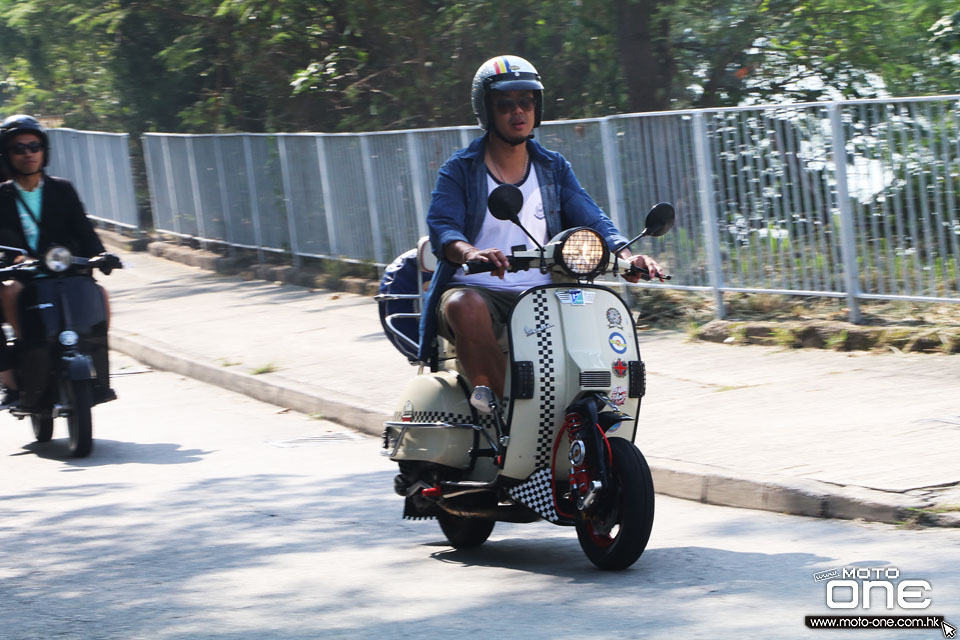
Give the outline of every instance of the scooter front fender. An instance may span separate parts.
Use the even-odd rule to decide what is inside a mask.
[[[94,379],[96,375],[93,360],[90,356],[82,354],[65,354],[62,358],[63,367],[62,369],[66,374],[67,378],[74,381],[81,381]]]

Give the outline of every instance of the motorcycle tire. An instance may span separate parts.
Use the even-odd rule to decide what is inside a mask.
[[[616,496],[610,496],[611,504],[601,506],[599,513],[605,514],[599,518],[583,520],[575,526],[581,547],[589,560],[599,568],[605,570],[622,570],[634,564],[643,552],[648,542],[654,519],[654,490],[651,472],[642,454],[634,444],[622,438],[609,438],[613,462],[611,470],[617,481],[618,491]]]
[[[53,433],[53,419],[51,411],[45,411],[40,413],[31,415],[31,419],[35,440],[42,443],[50,441]]]
[[[65,382],[68,401],[72,410],[67,418],[69,436],[70,456],[79,458],[86,457],[91,453],[93,447],[91,410],[92,404],[92,382],[87,380]]]
[[[450,545],[457,549],[465,549],[477,547],[483,544],[491,534],[495,525],[495,521],[482,518],[460,517],[442,511],[436,516],[440,526]],[[479,494],[465,506],[489,508],[496,507],[498,502],[496,496],[492,494]]]

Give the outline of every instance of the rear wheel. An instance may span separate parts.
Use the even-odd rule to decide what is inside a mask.
[[[37,442],[47,442],[52,439],[53,429],[53,421],[52,412],[48,410],[36,414],[32,414],[31,418],[34,435]]]
[[[495,525],[495,521],[488,519],[456,516],[442,511],[436,516],[441,529],[451,545],[458,549],[464,549],[480,546],[488,539]],[[470,500],[458,501],[456,505],[465,509],[474,508],[495,508],[498,503],[496,495],[487,493],[463,497]]]
[[[587,557],[598,567],[605,570],[622,570],[632,565],[644,551],[650,535],[654,518],[654,493],[652,477],[648,466],[641,452],[630,442],[621,438],[609,438],[613,462],[611,472],[615,482],[615,494],[603,496],[605,503],[600,505],[592,517],[577,524],[576,528],[580,544]]]
[[[69,381],[65,383],[67,398],[71,408],[70,412],[67,418],[70,446],[70,452],[73,457],[85,457],[89,455],[93,447],[91,410],[92,402],[92,385],[90,380],[81,380],[79,381]]]

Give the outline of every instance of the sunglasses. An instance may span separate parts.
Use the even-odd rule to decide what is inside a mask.
[[[495,103],[495,107],[500,114],[508,114],[513,112],[518,105],[524,111],[533,111],[535,104],[535,100],[533,97],[525,96],[516,100],[506,97],[496,99]]]
[[[16,155],[23,155],[28,152],[33,153],[38,153],[43,149],[43,145],[39,142],[33,141],[28,143],[18,143],[14,144],[9,147],[10,152]]]

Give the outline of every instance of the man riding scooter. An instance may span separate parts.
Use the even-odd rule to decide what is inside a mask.
[[[82,204],[72,184],[64,179],[46,175],[44,170],[49,161],[49,139],[41,124],[30,115],[14,115],[5,119],[0,126],[0,164],[11,179],[0,184],[0,244],[23,250],[13,261],[39,257],[52,245],[67,247],[75,256],[92,257],[104,252],[104,248],[86,215]],[[0,374],[6,393],[1,406],[6,408],[19,400],[19,390],[12,370],[15,359],[4,339],[0,339]],[[0,299],[6,321],[11,324],[17,336],[21,336],[17,303],[23,287],[20,282],[9,280],[0,284]]]
[[[514,184],[522,190],[524,203],[518,218],[540,245],[564,229],[585,226],[598,231],[612,248],[628,242],[580,185],[568,161],[561,154],[549,150],[533,140],[533,129],[541,124],[544,88],[535,66],[519,56],[503,55],[484,62],[474,76],[471,93],[473,111],[485,134],[449,158],[441,168],[427,216],[431,244],[439,260],[421,317],[419,359],[432,362],[434,338],[438,333],[454,343],[461,366],[474,387],[486,386],[502,399],[507,361],[497,342],[515,299],[524,289],[550,282],[550,276],[535,270],[509,273],[506,255],[514,245],[526,244],[527,238],[515,224],[495,218],[487,207],[487,194],[501,184]],[[621,273],[630,282],[664,275],[660,265],[652,258],[623,249],[618,255],[646,273]],[[491,262],[496,268],[488,274],[463,275],[460,266],[469,261]]]

